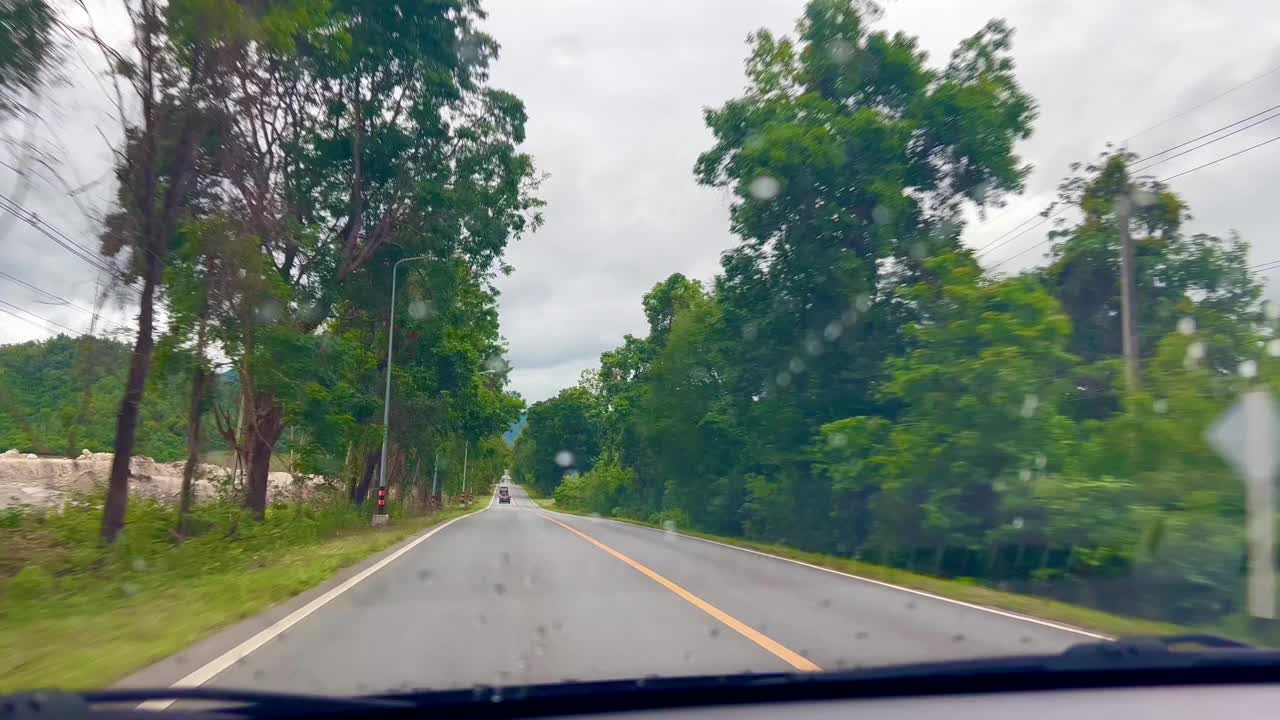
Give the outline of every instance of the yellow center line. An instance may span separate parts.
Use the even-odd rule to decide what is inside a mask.
[[[569,525],[546,515],[541,516],[559,525],[627,564],[683,599],[800,671],[819,671],[822,669],[811,661],[737,619],[640,563]]]

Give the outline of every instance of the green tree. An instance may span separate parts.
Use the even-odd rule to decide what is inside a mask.
[[[22,95],[36,90],[47,77],[58,57],[54,34],[57,27],[57,14],[46,0],[0,0],[0,117],[12,115],[23,109]]]
[[[531,483],[538,493],[545,494],[553,493],[566,473],[586,474],[591,471],[601,451],[601,430],[597,419],[595,399],[585,390],[578,386],[561,391],[556,397],[533,404],[528,411],[528,424],[520,439],[528,438],[527,443],[517,449],[518,458],[526,462],[522,468],[522,481]],[[520,450],[525,450],[525,457],[519,458]]]

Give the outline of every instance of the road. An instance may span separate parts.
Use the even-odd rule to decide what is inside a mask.
[[[607,520],[549,512],[533,503],[519,487],[512,487],[512,504],[498,504],[449,524],[370,572],[317,592],[257,621],[250,621],[130,679],[129,684],[201,683],[216,686],[337,694],[416,688],[443,688],[666,675],[830,669],[938,659],[1055,651],[1093,638],[1067,628],[950,601],[676,534]]]

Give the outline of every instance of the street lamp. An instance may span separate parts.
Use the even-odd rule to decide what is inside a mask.
[[[391,289],[386,378],[384,401],[384,426],[379,477],[378,510],[373,519],[373,525],[386,524],[387,464],[387,454],[389,434],[389,418],[391,382],[393,363],[394,324],[395,312],[396,282],[398,270],[401,264],[411,261],[429,259],[429,254],[399,259],[393,266],[393,280]]]

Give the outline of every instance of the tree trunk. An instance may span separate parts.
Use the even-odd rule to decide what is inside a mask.
[[[264,519],[267,505],[267,496],[271,455],[283,429],[283,408],[270,393],[257,393],[251,406],[246,441],[248,449],[248,469],[245,505],[259,521]]]
[[[372,480],[380,462],[380,450],[376,450],[367,454],[361,479],[354,489],[352,496],[353,503],[358,506],[362,506],[367,496],[372,483]]]
[[[185,533],[187,529],[187,517],[194,503],[193,480],[200,453],[200,441],[201,425],[209,378],[205,368],[204,356],[206,344],[208,303],[206,298],[200,307],[194,360],[192,368],[192,381],[187,433],[188,453],[183,470],[177,528],[179,533]]]
[[[153,328],[154,322],[154,294],[163,269],[157,253],[146,253],[144,257],[145,267],[143,288],[138,319],[138,333],[131,359],[125,392],[117,417],[112,461],[100,532],[101,538],[108,543],[114,543],[124,526],[128,497],[128,482],[130,474],[130,462],[136,443],[136,435],[139,413],[154,348]]]

